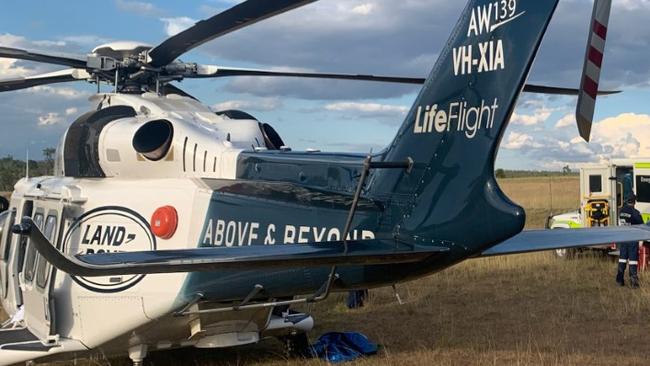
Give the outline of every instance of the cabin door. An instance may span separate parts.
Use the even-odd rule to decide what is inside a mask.
[[[26,247],[26,238],[18,235],[13,235],[10,231],[12,225],[19,223],[21,217],[27,216],[32,217],[33,211],[33,201],[29,200],[13,200],[8,215],[3,227],[3,232],[0,238],[0,259],[0,271],[2,271],[2,284],[3,288],[2,299],[2,303],[6,311],[12,316],[18,312],[23,303],[22,294],[19,278],[24,262]]]
[[[54,299],[52,292],[54,282],[55,270],[35,249],[28,240],[21,277],[21,285],[23,292],[23,300],[25,311],[25,322],[29,330],[43,342],[54,341],[56,334],[56,317]],[[34,203],[34,209],[33,220],[49,241],[60,249],[60,240],[62,221],[63,203],[56,201],[39,201]]]
[[[11,233],[11,227],[15,220],[16,210],[14,207],[4,212],[0,213],[0,298],[3,304],[4,305],[9,307],[8,311],[13,312],[16,308],[16,302],[14,296],[10,296],[11,294],[9,285],[10,281],[10,277],[9,266],[11,250],[11,243],[13,235]],[[12,286],[11,290],[14,290]]]

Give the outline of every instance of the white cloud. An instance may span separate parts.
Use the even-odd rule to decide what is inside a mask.
[[[154,5],[152,3],[140,1],[120,0],[116,0],[115,2],[118,8],[123,11],[134,13],[141,15],[158,15],[162,13],[162,11]]]
[[[78,112],[78,108],[74,107],[70,107],[65,110],[65,115],[68,116],[76,114]]]
[[[614,1],[612,5],[615,7],[618,7],[627,10],[633,10],[646,9],[650,8],[650,1],[646,0],[616,0],[618,1]]]
[[[511,123],[520,125],[529,126],[540,124],[545,122],[555,110],[544,107],[534,110],[533,114],[523,114],[513,113],[511,119]]]
[[[96,46],[110,42],[111,40],[110,38],[102,37],[95,35],[76,35],[72,36],[65,36],[60,39],[65,43],[73,43],[88,48],[87,50],[89,53],[90,49]]]
[[[559,129],[565,127],[575,125],[576,123],[575,115],[573,113],[569,113],[559,119],[555,125],[555,129]]]
[[[34,71],[22,66],[17,65],[17,60],[11,59],[0,59],[0,79],[10,79],[24,77],[32,73]]]
[[[369,3],[365,3],[356,6],[351,9],[351,12],[355,14],[364,15],[369,15],[375,8],[375,4]]]
[[[38,117],[38,125],[41,126],[47,126],[57,124],[62,122],[65,120],[58,114],[60,113],[53,112],[49,112],[48,114],[42,115]]]
[[[4,34],[0,34],[0,42],[3,46],[16,47],[24,46],[27,42],[25,38],[20,36],[13,35],[13,34],[6,33]]]
[[[89,97],[91,95],[87,92],[81,91],[71,88],[63,87],[54,87],[47,85],[43,85],[37,86],[21,91],[21,92],[26,93],[38,94],[39,93],[57,96],[67,99],[84,99]]]
[[[402,106],[373,103],[342,102],[326,104],[325,109],[329,111],[346,112],[353,112],[376,115],[378,114],[387,115],[401,115],[408,112],[408,107]]]
[[[187,17],[175,17],[173,18],[161,18],[160,20],[164,23],[164,27],[166,35],[170,37],[179,33],[195,24],[197,20]]]
[[[50,40],[39,40],[31,42],[35,45],[41,47],[64,47],[67,45],[66,41],[62,40],[54,40],[56,41]]]
[[[11,79],[24,77],[33,73],[34,69],[30,67],[24,66],[23,62],[14,59],[0,58],[0,79]],[[0,44],[7,47],[25,48],[29,42],[23,37],[14,35],[12,34],[6,33],[4,34],[0,34]]]
[[[535,165],[547,169],[556,169],[567,165],[574,166],[581,163],[594,162],[603,162],[613,158],[623,158],[646,157],[650,156],[650,115],[646,114],[625,113],[593,123],[591,141],[586,142],[574,132],[567,133],[569,129],[561,127],[575,123],[571,115],[564,115],[552,130],[545,130],[540,133],[530,134],[526,132],[514,131],[509,134],[502,145],[503,149],[516,150],[517,154],[521,154],[531,158]],[[561,128],[557,129],[558,124]]]
[[[508,136],[506,140],[501,146],[506,149],[516,150],[524,148],[537,148],[542,147],[542,145],[534,141],[533,137],[529,135],[524,133],[520,133],[513,131]]]
[[[245,110],[268,111],[275,110],[282,107],[282,102],[275,98],[260,98],[253,100],[237,100],[227,101],[215,104],[210,107],[216,111],[230,110],[234,109],[239,110]]]
[[[606,151],[613,157],[621,157],[650,156],[650,115],[646,114],[624,113],[617,116],[605,119],[593,125],[592,142],[608,147]]]

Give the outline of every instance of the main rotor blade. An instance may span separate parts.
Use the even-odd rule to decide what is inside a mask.
[[[561,95],[575,96],[579,94],[580,90],[579,89],[547,86],[530,84],[526,84],[523,90],[524,92],[544,94]],[[607,95],[616,94],[622,92],[619,90],[615,90],[607,91],[599,90],[597,95]]]
[[[315,78],[318,79],[331,79],[354,80],[383,82],[422,85],[426,79],[420,78],[375,75],[357,74],[318,73],[310,72],[303,72],[281,71],[257,69],[235,68],[210,65],[198,65],[197,75],[185,76],[189,78],[210,78],[240,76],[289,77]],[[579,94],[579,89],[573,88],[556,87],[530,84],[525,84],[523,92],[546,94],[575,96]],[[608,95],[618,93],[621,91],[598,91],[598,95]]]
[[[193,26],[169,38],[156,47],[149,51],[150,65],[157,67],[161,67],[170,63],[186,52],[210,40],[276,15],[310,3],[317,0],[248,0],[208,19],[200,21]]]
[[[20,49],[7,47],[0,47],[0,57],[25,60],[66,66],[76,68],[85,69],[87,64],[87,58],[84,56],[61,54],[47,53]]]
[[[221,77],[244,76],[260,76],[283,77],[299,77],[306,78],[329,79],[357,80],[366,81],[389,82],[393,83],[414,84],[422,85],[426,79],[420,78],[385,76],[380,76],[360,74],[315,73],[311,72],[273,71],[275,70],[249,69],[224,67],[208,65],[199,65],[197,74],[193,76],[187,76],[191,78],[210,78]]]
[[[69,69],[50,73],[9,80],[0,80],[0,92],[13,91],[41,85],[46,85],[50,84],[75,81],[84,80],[91,76],[83,70],[73,69]]]

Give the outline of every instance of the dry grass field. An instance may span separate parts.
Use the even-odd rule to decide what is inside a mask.
[[[576,176],[561,177],[554,177],[516,178],[498,180],[499,183],[505,193],[514,201],[526,209],[527,219],[526,228],[543,228],[547,216],[551,214],[557,214],[575,210],[579,207],[579,178]]]
[[[549,253],[533,254],[470,260],[433,276],[397,286],[405,304],[399,305],[390,289],[372,289],[369,305],[359,310],[349,310],[344,307],[344,294],[334,294],[326,301],[310,307],[318,325],[311,334],[312,339],[327,331],[361,331],[382,346],[378,355],[351,363],[357,365],[646,365],[650,348],[648,321],[650,317],[650,285],[636,291],[615,286],[613,279],[614,264],[607,260],[585,256],[576,260],[564,261],[556,259]],[[225,350],[198,351],[193,349],[155,353],[147,360],[150,365],[215,365],[305,366],[326,364],[318,360],[285,359],[282,355],[280,344],[273,340],[266,340],[257,345]],[[537,213],[529,216],[528,227],[540,227],[550,207],[548,178],[502,180],[502,187],[514,200]],[[577,178],[553,178],[553,210],[577,208]],[[111,365],[127,365],[126,360],[112,360]],[[82,365],[107,364],[103,362],[81,362]]]

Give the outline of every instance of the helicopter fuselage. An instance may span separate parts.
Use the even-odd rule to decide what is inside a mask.
[[[273,251],[274,246],[343,240],[344,228],[363,165],[365,155],[312,152],[295,152],[286,147],[269,151],[261,124],[253,119],[233,119],[215,114],[188,97],[108,94],[94,97],[101,107],[73,122],[57,150],[55,176],[24,179],[17,184],[11,200],[9,221],[17,222],[20,217],[31,216],[55,247],[68,256],[91,254],[205,248],[259,247],[259,251]],[[172,316],[187,305],[199,306],[202,310],[226,307],[250,295],[258,285],[264,288],[249,300],[271,303],[317,292],[327,280],[332,266],[263,270],[218,270],[207,272],[98,277],[75,277],[56,270],[5,228],[2,240],[7,243],[8,257],[2,262],[6,271],[2,306],[15,316],[27,298],[42,296],[44,304],[55,304],[45,313],[24,312],[29,324],[41,320],[48,325],[39,338],[55,337],[77,340],[86,347],[110,354],[124,353],[136,333],[140,343],[179,347],[209,342],[209,346],[224,346],[254,342],[270,328],[272,334],[295,331],[296,324],[277,326],[282,321],[271,317],[271,304],[252,328],[241,324],[252,313],[244,311],[234,315],[197,314],[178,317]],[[456,256],[450,252],[443,261],[404,265],[343,266],[337,269],[339,280],[332,285],[332,291],[388,285],[441,269],[466,255],[464,250]],[[395,233],[386,218],[389,203],[361,196],[346,239],[359,240],[394,237]],[[159,238],[153,232],[155,210],[171,206],[178,219],[172,234]],[[138,153],[137,139],[142,133],[166,146],[150,146]],[[410,204],[393,196],[390,205],[397,207]],[[128,315],[116,322],[111,315],[116,311]],[[222,337],[218,341],[206,335]],[[188,321],[199,325],[188,327]]]

